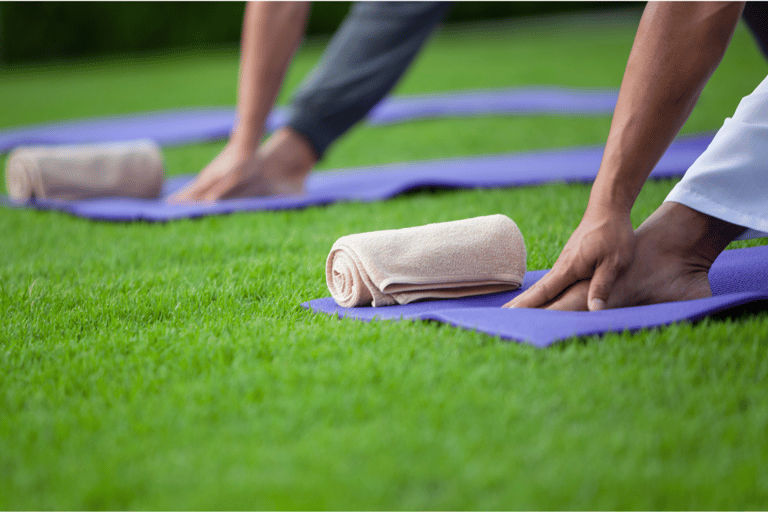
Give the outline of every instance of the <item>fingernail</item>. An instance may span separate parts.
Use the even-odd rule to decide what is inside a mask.
[[[605,303],[603,300],[599,299],[593,299],[590,304],[590,309],[593,311],[597,311],[605,309]]]

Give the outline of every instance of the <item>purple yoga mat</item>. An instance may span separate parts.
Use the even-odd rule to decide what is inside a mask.
[[[138,114],[77,120],[56,123],[16,127],[0,131],[0,153],[7,152],[18,146],[92,143],[144,139],[152,139],[162,146],[227,138],[235,121],[235,110],[231,108],[203,108],[162,111]],[[472,91],[396,97],[383,100],[370,113],[366,121],[372,124],[387,124],[417,119],[453,116],[470,116],[500,114],[601,115],[611,115],[618,95],[616,90],[602,89],[585,90],[545,87],[532,88]],[[270,116],[267,122],[268,132],[286,123],[287,110],[279,107]]]
[[[303,307],[319,312],[366,321],[374,319],[413,320],[434,320],[455,326],[541,347],[572,337],[598,335],[610,332],[634,331],[686,321],[693,321],[746,304],[768,300],[768,246],[724,251],[714,263],[709,276],[713,294],[712,298],[592,312],[565,312],[534,309],[502,309],[502,305],[527,289],[545,274],[545,270],[528,272],[521,288],[515,291],[458,299],[428,301],[399,306],[347,308],[339,307],[332,298],[322,298],[303,303]],[[765,310],[766,302],[755,304]]]
[[[208,204],[170,205],[161,200],[148,200],[111,197],[79,201],[36,200],[23,204],[14,204],[5,199],[5,205],[64,211],[75,216],[96,220],[117,221],[163,221],[248,211],[296,209],[342,201],[357,201],[368,202],[386,199],[411,190],[426,187],[453,188],[494,188],[532,185],[555,182],[591,182],[596,176],[602,156],[603,145],[556,150],[472,157],[386,165],[313,173],[307,183],[307,192],[301,196],[277,196],[229,200]],[[708,145],[712,138],[710,134],[681,138],[674,142],[654,170],[651,176],[657,178],[680,177]],[[168,196],[190,181],[193,176],[183,176],[168,180],[165,185],[163,195]]]

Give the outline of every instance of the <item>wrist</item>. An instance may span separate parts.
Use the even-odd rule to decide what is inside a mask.
[[[629,219],[633,204],[625,199],[601,195],[602,194],[591,194],[587,206],[585,216],[597,216],[605,218],[624,218]]]
[[[601,180],[599,175],[591,189],[587,207],[587,211],[602,212],[600,213],[629,217],[632,208],[638,194],[631,191],[628,183],[620,183],[616,180]]]
[[[280,163],[280,166],[287,171],[295,170],[301,173],[304,173],[313,167],[318,160],[311,145],[304,136],[289,127],[283,127],[275,132],[263,146],[262,151],[265,154],[269,154],[272,160]]]
[[[231,134],[227,145],[234,150],[246,153],[252,153],[256,151],[260,145],[261,141],[261,134],[253,130],[242,128],[238,125]]]

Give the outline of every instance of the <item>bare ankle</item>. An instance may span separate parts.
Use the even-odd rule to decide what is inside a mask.
[[[289,128],[282,128],[272,135],[262,148],[261,152],[263,161],[267,170],[277,179],[304,179],[317,161],[315,153],[313,148],[304,136]]]
[[[743,232],[744,228],[713,217],[676,202],[665,202],[636,230],[639,237],[649,236],[657,243],[660,250],[671,253],[676,256],[697,261],[708,270],[716,258],[727,246],[734,239]]]

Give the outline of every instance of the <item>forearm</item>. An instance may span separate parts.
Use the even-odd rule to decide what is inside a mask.
[[[303,37],[310,6],[309,2],[284,2],[259,1],[248,3],[244,14],[238,94],[238,120],[230,141],[253,149],[259,144],[264,134],[264,126],[266,119],[273,107],[290,62]]]
[[[626,68],[600,169],[590,195],[588,211],[609,209],[627,215],[648,176],[688,118],[706,83],[718,65],[728,45],[743,8],[743,2],[660,2],[648,4],[643,14]]]

